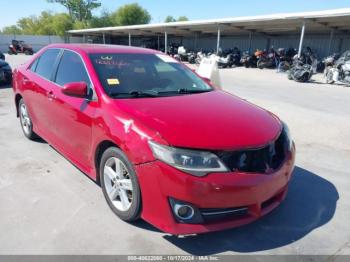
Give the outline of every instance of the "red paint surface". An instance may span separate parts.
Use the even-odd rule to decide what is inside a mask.
[[[283,199],[287,191],[287,187],[294,165],[294,149],[281,168],[275,173],[270,175],[237,173],[211,174],[202,178],[191,176],[154,159],[148,144],[149,139],[161,143],[180,147],[210,149],[232,149],[256,147],[262,146],[276,139],[281,129],[281,122],[270,113],[237,97],[222,91],[171,97],[127,99],[112,99],[106,95],[99,81],[88,56],[89,53],[160,53],[154,50],[116,46],[75,45],[61,44],[63,45],[52,45],[46,48],[62,48],[72,50],[80,54],[87,68],[94,86],[97,100],[89,101],[82,98],[65,96],[62,92],[62,87],[40,77],[28,69],[32,61],[46,49],[42,50],[28,63],[15,70],[13,83],[14,93],[23,97],[33,122],[34,131],[48,142],[93,179],[97,179],[97,173],[95,159],[98,146],[104,141],[110,141],[122,149],[134,165],[140,183],[143,205],[142,218],[164,231],[176,234],[198,233],[234,227],[251,222],[275,208]],[[220,208],[240,206],[244,205],[249,206],[249,216],[236,221],[223,221],[219,223],[202,225],[192,225],[176,223],[170,211],[168,196],[191,203],[203,208]],[[265,210],[261,210],[261,203],[276,195],[276,202]]]

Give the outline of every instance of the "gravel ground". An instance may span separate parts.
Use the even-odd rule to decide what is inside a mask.
[[[314,82],[302,84],[287,80],[286,74],[278,74],[273,70],[264,70],[235,68],[220,70],[221,78],[224,89],[261,106],[271,111],[288,123],[297,146],[297,165],[286,201],[274,212],[253,224],[230,230],[202,235],[177,238],[163,233],[142,221],[135,224],[129,224],[121,221],[110,211],[98,186],[84,175],[46,143],[25,140],[16,117],[12,89],[8,86],[0,86],[0,167],[2,171],[0,175],[0,254],[187,254],[204,255],[227,254],[263,254],[326,255],[333,259],[337,255],[346,254],[350,255],[350,224],[348,220],[350,216],[350,173],[348,167],[350,156],[350,87],[321,84],[322,76],[316,74]],[[14,68],[30,57],[19,55],[6,58]]]

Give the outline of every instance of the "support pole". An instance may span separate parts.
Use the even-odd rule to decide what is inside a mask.
[[[332,49],[332,45],[334,34],[334,30],[332,29],[330,33],[330,36],[328,48],[328,54],[326,55],[330,55],[331,49]]]
[[[70,37],[71,35],[69,33],[65,33],[65,43],[70,43]]]
[[[304,39],[305,29],[306,25],[305,27],[305,21],[303,21],[303,23],[301,33],[298,52],[298,57],[302,57],[301,56],[303,45]]]
[[[160,36],[158,34],[158,50],[160,50]]]
[[[131,33],[129,31],[129,46],[131,46]]]
[[[83,35],[83,43],[85,43],[86,39],[86,37],[84,33]]]
[[[105,33],[103,33],[103,44],[106,44],[105,37]]]
[[[164,40],[165,50],[165,54],[167,54],[168,48],[168,36],[166,30],[164,33]]]
[[[221,30],[219,25],[217,35],[217,48],[216,52],[218,55],[220,47],[221,34]]]
[[[341,38],[340,40],[339,38],[338,52],[341,53],[343,48],[343,38]]]
[[[271,38],[268,38],[266,44],[266,49],[267,51],[270,50],[271,46]]]
[[[197,37],[197,32],[195,32],[194,46],[194,50],[197,51],[197,39],[198,35]]]
[[[250,32],[249,35],[249,49],[248,50],[249,54],[251,54],[252,40],[252,32]]]

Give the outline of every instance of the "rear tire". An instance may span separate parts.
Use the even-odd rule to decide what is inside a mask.
[[[301,82],[304,83],[309,81],[310,77],[309,73],[304,73],[298,80],[297,78],[297,82]]]
[[[20,122],[22,129],[23,132],[26,137],[31,140],[36,140],[38,139],[38,135],[33,131],[33,124],[31,119],[26,105],[24,102],[23,97],[19,102],[18,107]]]
[[[332,70],[331,70],[327,68],[324,70],[326,70],[325,75],[325,79],[327,84],[332,84],[336,81],[333,80],[333,74]]]
[[[115,147],[109,147],[103,154],[101,158],[99,172],[102,191],[109,206],[116,215],[123,220],[130,222],[139,219],[142,205],[140,188],[137,177],[132,164],[121,150]]]
[[[264,69],[265,65],[265,63],[263,62],[257,62],[257,67],[260,69]]]

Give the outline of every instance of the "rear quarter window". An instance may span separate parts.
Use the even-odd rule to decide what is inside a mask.
[[[36,70],[37,65],[39,60],[39,58],[38,58],[34,60],[34,63],[33,61],[29,68],[30,71],[35,72]]]
[[[48,49],[41,55],[38,62],[36,66],[35,72],[39,75],[46,79],[50,80],[54,69],[57,57],[60,51],[59,49]]]

